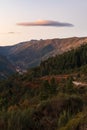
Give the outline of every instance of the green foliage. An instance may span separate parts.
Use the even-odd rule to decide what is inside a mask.
[[[44,100],[48,98],[49,96],[49,91],[50,85],[48,81],[49,80],[44,80],[46,81],[43,81],[41,89],[40,96],[41,100]]]
[[[71,117],[71,113],[70,113],[68,109],[68,111],[64,110],[62,114],[61,112],[59,119],[58,120],[58,127],[60,128],[64,126],[65,126],[68,121],[68,119],[69,121]]]
[[[74,49],[72,50],[64,53],[60,55],[58,55],[54,57],[52,57],[46,60],[41,62],[40,66],[27,70],[29,71],[24,75],[23,74],[22,79],[27,79],[27,81],[34,81],[34,79],[35,79],[42,76],[49,75],[57,75],[63,73],[61,74],[68,73],[79,71],[79,76],[82,73],[84,73],[86,76],[87,72],[87,44],[85,45],[78,47],[80,48]]]
[[[50,83],[50,93],[52,94],[56,94],[57,92],[57,90],[58,86],[56,81],[55,78],[51,78]]]
[[[51,96],[56,94],[57,92],[57,86],[58,86],[55,79],[53,78],[52,77],[50,81],[47,80],[43,81],[42,85],[41,90],[40,96],[42,100],[44,100]]]
[[[86,65],[87,63],[87,44],[85,45],[84,45],[76,49],[74,49],[70,51],[64,53],[60,55],[58,55],[54,57],[53,57],[41,62],[40,66],[35,68],[36,69],[32,69],[32,72],[34,72],[34,77],[42,76],[47,75],[55,74],[56,75],[62,73],[69,73],[73,71],[74,69],[74,71],[79,68]]]
[[[60,130],[79,130],[79,125],[82,120],[84,116],[83,113],[78,113],[75,117],[70,120],[69,121],[66,125],[65,127],[60,128]]]
[[[68,78],[66,78],[62,79],[62,75],[60,76],[61,78],[57,80],[56,74],[62,73],[69,72],[73,69],[77,75],[76,79],[80,79],[85,77],[85,82],[87,78],[87,45],[86,45],[74,50],[70,51],[59,56],[54,57],[42,62],[40,66],[32,69],[28,71],[28,73],[22,75],[16,74],[6,80],[4,80],[0,81],[0,130],[58,130],[81,130],[80,128],[86,127],[87,119],[87,112],[84,114],[87,109],[87,91],[86,87],[82,89],[78,88],[76,88],[73,84],[73,77],[72,77],[68,75]],[[54,76],[50,74],[55,74],[55,76]],[[43,76],[45,75],[51,75],[49,76]]]
[[[71,93],[75,93],[75,89],[73,83],[73,78],[71,77],[69,77],[66,82],[65,86],[65,90],[64,88],[65,92],[69,93],[73,94]]]

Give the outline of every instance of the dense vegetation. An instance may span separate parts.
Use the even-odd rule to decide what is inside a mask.
[[[87,64],[87,44],[85,45],[84,45],[76,49],[74,49],[70,51],[64,53],[60,55],[58,55],[54,57],[52,57],[44,61],[42,61],[39,67],[36,67],[32,69],[29,69],[28,74],[27,72],[26,78],[29,77],[29,79],[33,79],[35,77],[39,77],[47,75],[53,75],[64,74],[73,72],[77,72],[76,71],[81,69],[82,67],[83,71],[85,69],[84,73],[85,72],[86,74],[87,70],[86,68]]]
[[[10,77],[6,80],[1,80],[0,83],[0,130],[86,130],[87,126],[87,86],[81,87],[83,86],[76,86],[73,84],[73,80],[80,81],[85,81],[87,84],[87,56],[87,45],[86,45],[74,50],[67,52],[62,55],[54,57],[55,58],[50,58],[44,62],[42,62],[40,66],[36,68],[30,69],[27,73],[22,75],[16,74]],[[64,76],[66,72],[67,74],[68,75]]]
[[[44,62],[41,63],[42,73],[43,74],[55,74],[67,72],[67,70],[75,69],[81,67],[82,65],[86,65],[87,63],[87,45],[84,45],[80,47],[71,51],[69,51],[61,55],[55,56],[57,57],[50,58]]]

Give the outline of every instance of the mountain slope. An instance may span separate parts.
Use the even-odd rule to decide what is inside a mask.
[[[23,129],[24,130],[86,130],[87,126],[87,86],[83,87],[80,83],[80,86],[76,86],[73,82],[74,81],[80,82],[83,81],[83,75],[85,79],[85,83],[87,83],[87,45],[85,45],[78,48],[68,52],[63,53],[63,54],[49,59],[43,62],[39,67],[31,69],[26,73],[22,75],[17,74],[10,77],[6,80],[2,81],[0,81],[0,130],[11,130],[15,129],[19,130]],[[42,77],[43,75],[38,76],[40,77],[36,77],[39,69],[42,73],[40,66],[46,72],[47,72],[47,68],[43,68],[44,66],[47,67],[49,72],[53,72],[55,68],[53,67],[56,66],[60,69],[62,69],[62,72],[66,69],[66,73],[68,73],[68,70],[72,68],[74,71],[74,73],[70,73],[66,75],[63,72],[62,75],[55,75],[55,73],[50,73],[44,77]],[[64,59],[67,63],[69,63],[64,66],[65,68],[60,68],[63,67]],[[78,57],[80,57],[80,64],[78,64]],[[85,70],[80,72],[80,67],[81,67]],[[43,63],[49,63],[47,64],[42,67]],[[76,66],[79,70],[74,70]],[[75,64],[71,60],[76,61]],[[86,65],[86,68],[84,68],[84,65]],[[57,67],[55,71],[58,71]],[[50,61],[51,59],[52,63],[48,61]],[[59,61],[60,65],[58,63]]]
[[[55,57],[47,59],[47,60],[42,62],[39,67],[34,68],[29,70],[28,72],[21,75],[18,74],[14,75],[3,81],[0,81],[0,130],[16,130],[14,129],[21,130],[74,130],[87,130],[87,76],[87,44],[78,48],[64,53]],[[62,70],[62,75],[55,75],[58,73],[54,74],[55,70],[59,73],[58,71]],[[73,69],[73,71],[68,73],[69,69]],[[80,82],[79,86],[75,85],[75,83],[79,83]],[[48,70],[48,75],[42,71],[47,72]],[[85,85],[83,88],[83,83],[85,83]],[[66,75],[63,73],[66,71]],[[4,57],[2,57],[3,61]],[[82,81],[85,80],[85,82]],[[43,75],[46,74],[45,76]]]
[[[51,75],[65,74],[77,71],[84,71],[82,72],[87,73],[87,44],[86,44],[84,45],[83,45],[75,49],[71,50],[67,52],[62,53],[64,54],[56,55],[55,57],[51,57],[46,60],[41,62],[40,66],[30,69],[29,68],[28,75],[29,79],[33,79],[31,78],[34,77],[36,78],[37,77]]]
[[[0,55],[0,79],[3,78],[5,78],[9,76],[9,75],[14,73],[15,71],[16,73],[15,68],[8,59],[4,56]]]
[[[54,55],[60,54],[67,51],[72,49],[75,48],[79,47],[80,45],[85,44],[87,43],[87,37],[80,38],[76,37],[72,37],[74,38],[57,39],[40,40],[33,40],[26,42],[20,43],[13,46],[1,47],[0,48],[0,54],[5,54],[3,55],[8,56],[11,61],[12,62],[16,65],[14,66],[20,66],[20,68],[25,69],[26,69],[30,67],[34,67],[40,64],[41,61],[47,59],[49,57],[56,56]]]

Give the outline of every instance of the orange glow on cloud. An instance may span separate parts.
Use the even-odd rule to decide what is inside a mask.
[[[64,22],[61,22],[49,20],[37,20],[39,21],[29,22],[25,22],[17,23],[17,25],[22,26],[47,26],[60,27],[73,27],[73,24]]]

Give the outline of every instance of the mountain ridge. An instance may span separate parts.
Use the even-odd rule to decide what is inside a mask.
[[[26,70],[26,69],[34,67],[40,65],[41,61],[48,59],[49,57],[53,57],[57,55],[61,54],[67,51],[77,48],[82,45],[87,43],[87,37],[72,37],[68,38],[62,38],[64,39],[60,38],[50,39],[42,40],[44,39],[38,40],[33,40],[19,43],[19,44],[14,45],[10,46],[6,46],[0,47],[0,55],[2,55],[6,56],[6,57],[15,67],[15,68],[19,67],[22,70]]]

